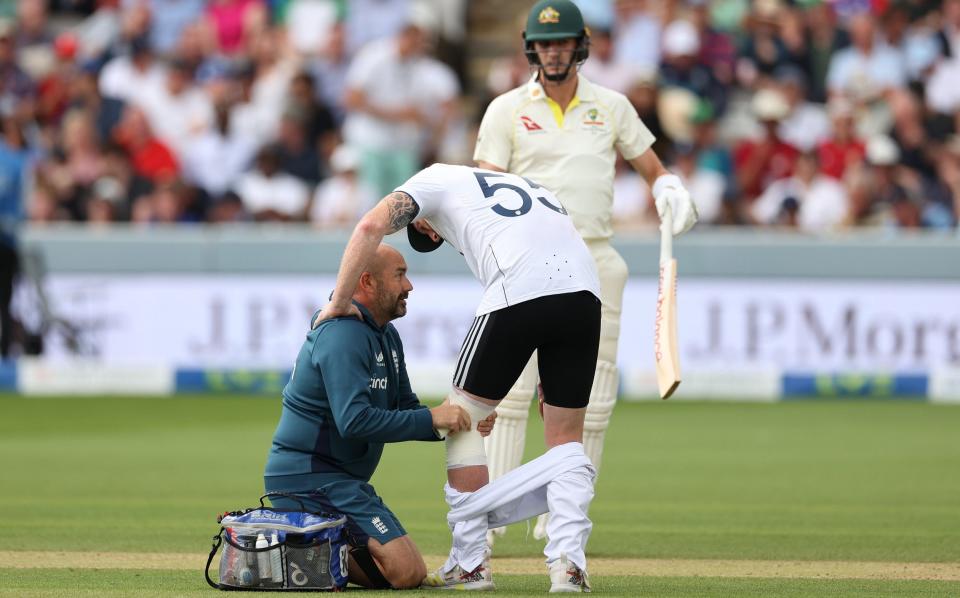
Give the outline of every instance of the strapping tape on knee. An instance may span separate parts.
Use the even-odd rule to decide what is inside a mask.
[[[459,405],[470,415],[471,427],[469,431],[463,431],[447,436],[446,440],[447,456],[447,469],[453,469],[471,466],[478,466],[487,464],[483,438],[476,429],[478,423],[490,415],[494,410],[493,406],[483,404],[464,395],[460,390],[455,388],[449,399],[452,404]]]

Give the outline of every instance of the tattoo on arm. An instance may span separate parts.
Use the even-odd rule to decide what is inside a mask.
[[[406,227],[416,216],[419,212],[419,207],[410,195],[401,191],[394,191],[384,198],[389,210],[390,228],[388,235]]]

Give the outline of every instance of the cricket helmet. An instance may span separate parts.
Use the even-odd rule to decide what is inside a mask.
[[[572,66],[581,64],[589,57],[589,34],[579,8],[570,0],[539,0],[530,10],[523,35],[526,58],[531,66],[540,66],[540,62],[534,47],[534,42],[568,39],[577,39],[577,44],[571,62],[561,76],[547,77],[553,80],[564,80]]]

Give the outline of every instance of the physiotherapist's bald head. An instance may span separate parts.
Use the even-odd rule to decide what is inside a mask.
[[[406,299],[413,287],[406,275],[407,266],[403,255],[391,246],[381,243],[378,247],[373,258],[362,273],[353,299],[366,307],[381,326],[394,319],[404,316],[407,312]]]

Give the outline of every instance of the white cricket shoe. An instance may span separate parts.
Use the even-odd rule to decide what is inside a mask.
[[[443,566],[433,573],[428,574],[421,584],[419,589],[490,591],[495,589],[490,567],[489,560],[485,559],[479,566],[472,571],[468,572],[458,565],[448,572],[444,572]]]
[[[568,561],[566,554],[562,554],[560,558],[549,565],[549,571],[551,582],[550,593],[570,593],[591,592],[591,588],[586,571],[584,571],[573,563]]]

